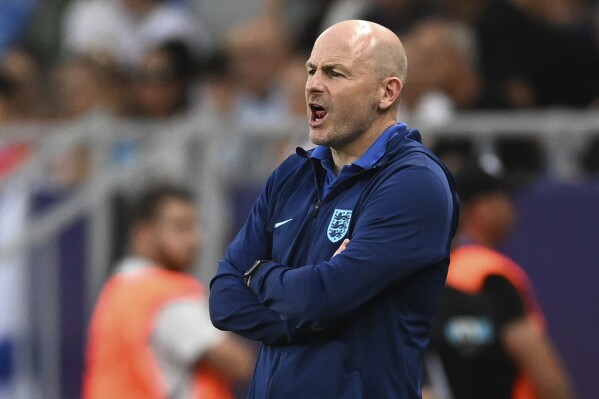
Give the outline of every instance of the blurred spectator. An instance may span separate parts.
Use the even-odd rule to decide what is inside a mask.
[[[299,53],[290,59],[283,68],[281,82],[282,90],[285,96],[285,102],[287,106],[286,113],[289,120],[295,120],[304,125],[307,113],[306,97],[306,84],[307,78],[306,61],[309,57]],[[274,150],[276,155],[273,162],[274,167],[284,161],[299,146],[313,146],[313,143],[306,143],[306,136],[302,130],[295,135],[285,135],[276,139]]]
[[[143,195],[136,208],[130,237],[132,255],[119,264],[115,274],[105,285],[91,321],[84,384],[84,398],[170,398],[225,399],[232,398],[232,385],[249,379],[253,366],[253,355],[246,345],[231,335],[216,330],[210,322],[205,290],[197,280],[189,275],[195,262],[201,239],[196,205],[191,195],[184,189],[166,186],[152,189]]]
[[[459,169],[466,162],[473,157],[474,151],[475,149],[473,140],[469,136],[450,135],[446,137],[437,137],[431,145],[431,147],[435,154],[440,157],[450,170],[455,171]]]
[[[198,14],[202,16],[202,21],[206,26],[210,36],[214,43],[220,43],[228,33],[231,28],[251,19],[255,18],[262,13],[270,0],[243,0],[243,4],[236,0],[179,0],[194,4]],[[289,0],[271,0],[277,2],[286,2]]]
[[[28,141],[22,141],[16,140],[0,146],[0,183],[4,183],[4,179],[12,173],[26,161],[31,156],[31,147]],[[0,132],[3,126],[14,122],[19,118],[17,90],[16,84],[0,70]]]
[[[583,23],[588,19],[592,6],[593,0],[511,0],[512,4],[519,8],[530,15],[551,25],[565,27],[574,27]]]
[[[437,0],[438,9],[443,16],[457,20],[473,28],[477,27],[482,14],[488,6],[489,2],[495,0]]]
[[[260,123],[279,122],[286,118],[288,105],[280,83],[281,74],[290,51],[290,41],[284,24],[276,18],[260,18],[248,22],[232,29],[227,38],[226,49],[229,55],[232,76],[235,84],[239,88],[234,109],[235,118],[242,124],[252,122]]]
[[[554,22],[552,7],[542,0],[499,0],[489,2],[476,24],[481,50],[481,65],[488,87],[489,103],[495,107],[509,107],[513,108],[559,106],[586,107],[599,97],[599,48],[592,35],[592,30],[581,25],[568,26]],[[582,1],[572,2],[568,5],[561,1],[551,2],[562,4],[561,9],[584,3]]]
[[[24,252],[7,253],[2,256],[0,267],[0,311],[3,315],[0,325],[0,391],[0,397],[16,397],[17,393],[25,384],[16,381],[18,354],[22,344],[21,338],[26,332],[26,296],[22,289],[26,277]],[[29,202],[28,191],[22,180],[6,180],[10,175],[14,173],[30,159],[32,151],[29,141],[16,139],[0,145],[0,183],[2,187],[0,194],[0,246],[6,248],[19,242],[23,235],[28,214]],[[5,68],[7,59],[2,59],[2,65],[0,69],[0,133],[3,126],[13,123],[24,116],[21,87],[9,68]]]
[[[209,58],[205,59],[201,69],[201,74],[200,83],[197,87],[194,100],[198,104],[198,108],[197,112],[200,117],[223,117],[230,116],[236,101],[236,87],[231,74],[229,57],[225,51],[221,49],[214,52]]]
[[[306,118],[307,108],[305,97],[305,90],[307,78],[306,62],[309,57],[299,53],[290,58],[283,67],[281,77],[281,83],[286,96],[287,113],[291,117]]]
[[[436,126],[448,122],[457,110],[475,107],[479,100],[481,85],[477,61],[477,47],[475,34],[467,25],[447,19],[430,18],[417,25],[405,35],[403,41],[408,57],[410,70],[400,112],[406,113],[406,119],[412,119],[420,125]]]
[[[190,93],[194,63],[186,45],[179,41],[170,41],[150,50],[143,56],[140,66],[136,71],[134,77],[135,109],[137,116],[149,118],[165,118],[184,113],[189,110]]]
[[[41,70],[41,61],[35,52],[31,49],[25,46],[19,45],[15,45],[6,50],[0,60],[0,69],[15,82],[15,98],[16,108],[15,112],[18,118],[37,118],[42,116],[42,112],[40,102]]]
[[[75,56],[77,57],[66,58],[57,65],[52,72],[52,92],[54,96],[54,108],[51,112],[53,116],[60,119],[73,119],[91,115],[95,113],[103,113],[113,116],[122,116],[126,111],[127,107],[125,94],[124,79],[119,70],[109,59],[94,58],[87,56]]]
[[[400,34],[408,30],[416,23],[423,18],[430,15],[434,10],[434,1],[430,0],[327,0],[316,2],[309,0],[292,0],[284,2],[286,6],[282,12],[292,33],[296,39],[299,49],[309,52],[316,37],[328,27],[343,20],[356,19],[362,19],[378,23]]]
[[[328,15],[329,9],[335,4],[340,2],[336,0],[324,0],[320,1],[304,0],[275,0],[266,2],[264,14],[280,18],[286,25],[290,35],[294,38],[298,50],[309,53],[316,38],[322,31],[322,26]],[[356,14],[356,9],[361,10],[366,3],[364,0],[342,0],[343,5],[342,10],[347,13],[348,18],[342,19],[349,19]]]
[[[50,110],[50,115],[59,120],[79,121],[84,120],[88,122],[95,120],[109,119],[125,115],[128,109],[124,79],[117,68],[107,60],[94,59],[89,57],[80,56],[66,59],[57,65],[52,72],[50,90],[50,94],[47,100]],[[91,159],[91,152],[89,146],[79,146],[58,158],[52,160],[47,181],[55,189],[64,189],[84,183],[89,175]]]
[[[369,6],[372,1],[368,0],[333,0],[327,5],[321,17],[319,29],[313,34],[317,34],[314,39],[327,28],[335,24],[344,20],[355,19],[362,15]]]
[[[350,19],[355,19],[365,11],[369,5],[369,0],[324,0],[316,2],[311,0],[283,0],[277,10],[279,13],[279,17],[283,18],[291,34],[294,38],[298,50],[309,54],[316,38],[328,27],[338,22]]]
[[[19,117],[17,101],[17,83],[4,73],[0,72],[0,126],[4,125],[15,120]]]
[[[2,145],[0,148],[0,184],[3,184],[5,179],[18,169],[20,167],[25,164],[32,154],[32,146],[27,140],[19,141],[18,140]],[[0,114],[2,111],[2,100],[0,94]],[[2,127],[2,123],[0,119],[0,128]],[[0,79],[0,90],[1,88],[1,77]]]
[[[434,1],[426,0],[372,0],[369,6],[358,18],[378,23],[394,31],[396,34],[401,35],[406,32],[425,18],[431,16],[435,10]]]
[[[515,214],[506,183],[501,176],[500,164],[490,162],[466,164],[456,175],[461,204],[461,214],[458,235],[454,241],[446,289],[437,313],[429,350],[425,360],[429,388],[434,392],[433,398],[541,398],[573,398],[568,378],[544,328],[544,320],[527,276],[518,265],[494,249],[509,233],[515,220]]]
[[[64,45],[67,52],[79,54],[93,54],[97,52],[107,52],[124,65],[137,65],[145,52],[170,40],[181,40],[198,56],[205,54],[212,44],[193,8],[185,3],[171,0],[93,0],[85,1],[80,0],[73,2],[65,17],[64,26]]]

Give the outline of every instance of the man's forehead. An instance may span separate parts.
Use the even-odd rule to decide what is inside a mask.
[[[368,25],[358,25],[358,27],[353,29],[331,29],[323,33],[316,41],[313,48],[310,59],[325,57],[348,57],[352,59],[360,58],[363,54],[373,47],[375,40],[372,34],[372,31]]]
[[[307,64],[312,64],[314,65],[324,63],[331,63],[335,64],[340,63],[347,63],[353,61],[358,55],[350,49],[346,47],[342,47],[331,45],[326,45],[324,46],[315,46],[311,54]]]

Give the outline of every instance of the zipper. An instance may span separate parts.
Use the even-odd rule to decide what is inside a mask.
[[[322,201],[319,196],[316,204],[315,205],[313,210],[313,214],[312,216],[314,220],[317,217]]]
[[[318,213],[322,203],[319,192],[317,202],[313,208],[311,225],[310,228],[311,229],[310,236],[310,242],[306,256],[305,262],[303,263],[308,264],[309,257],[312,249],[314,238],[314,233],[316,226]]]
[[[314,163],[314,161],[310,160],[311,165],[315,180],[316,186],[316,191],[317,201],[313,209],[313,213],[312,214],[314,220],[317,216],[318,212],[322,203],[322,195],[316,167]]]
[[[320,194],[321,193],[317,192],[317,197],[318,195],[317,201],[313,209],[312,214],[312,219],[310,229],[310,242],[306,256],[306,258],[304,264],[308,264],[309,257],[312,249],[314,238],[314,233],[317,220],[318,213],[322,203],[322,199],[320,198]]]

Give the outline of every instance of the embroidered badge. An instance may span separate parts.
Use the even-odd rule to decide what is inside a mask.
[[[341,240],[346,234],[348,230],[351,217],[352,213],[352,210],[335,209],[327,230],[327,236],[331,242],[335,243]]]

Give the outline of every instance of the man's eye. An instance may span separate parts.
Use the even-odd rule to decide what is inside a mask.
[[[329,74],[331,77],[341,77],[344,76],[340,73],[336,71],[330,71]]]
[[[314,69],[309,69],[307,72],[309,76],[310,76],[314,75],[315,71]]]

